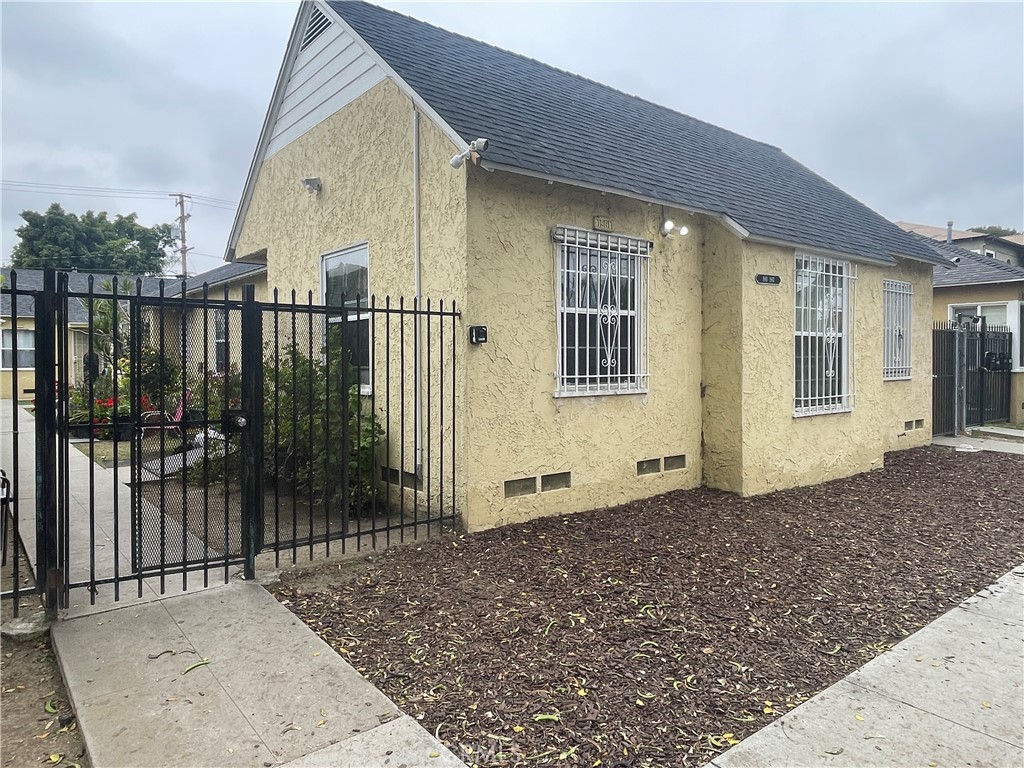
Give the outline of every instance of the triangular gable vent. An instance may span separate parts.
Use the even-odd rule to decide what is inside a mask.
[[[314,7],[300,45],[300,51],[304,50],[316,40],[332,23],[330,19],[318,8]]]

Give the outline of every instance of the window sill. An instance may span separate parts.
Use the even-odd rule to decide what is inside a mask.
[[[829,415],[851,413],[853,409],[852,405],[832,409],[822,410],[809,410],[805,411],[795,410],[793,413],[793,418],[804,418],[818,416],[825,416]]]
[[[569,398],[594,397],[600,397],[624,395],[644,395],[648,394],[649,390],[645,388],[633,388],[635,389],[612,390],[571,391],[556,391],[553,395],[554,399]]]
[[[884,376],[882,380],[886,382],[891,381],[907,381],[912,380],[912,375],[907,375],[903,376]]]

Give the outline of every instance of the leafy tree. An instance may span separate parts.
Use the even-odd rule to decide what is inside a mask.
[[[1004,227],[996,225],[989,225],[985,226],[979,226],[971,227],[970,231],[997,237],[1021,234],[1018,230],[1011,228]]]
[[[170,258],[163,249],[173,242],[170,223],[147,227],[140,224],[136,212],[125,216],[117,215],[111,220],[106,212],[88,211],[80,216],[64,211],[60,204],[54,203],[43,213],[27,210],[20,213],[25,223],[15,231],[20,240],[12,252],[12,265],[16,268],[51,268],[89,272],[128,274],[148,274],[161,273]]]

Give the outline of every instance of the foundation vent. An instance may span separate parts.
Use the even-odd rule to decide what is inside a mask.
[[[571,488],[571,472],[564,472],[541,475],[541,491],[544,492]]]
[[[924,419],[919,419],[915,420],[915,429],[920,429],[924,428]]]
[[[686,458],[685,454],[680,454],[678,455],[668,456],[664,457],[664,470],[667,471],[686,469]]]
[[[912,421],[905,421],[904,424],[904,432],[913,430],[914,426],[914,422]]]
[[[529,477],[518,479],[508,480],[504,482],[504,494],[505,498],[509,498],[533,494],[537,492],[537,477]]]
[[[654,458],[638,461],[637,464],[637,475],[655,474],[661,472],[661,458]]]
[[[406,488],[414,488],[418,490],[423,490],[422,480],[413,473],[403,471],[400,473],[398,469],[381,465],[381,480],[393,485],[399,485],[401,476],[401,485]]]

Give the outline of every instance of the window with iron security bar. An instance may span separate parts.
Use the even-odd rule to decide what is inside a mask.
[[[648,292],[649,263],[653,244],[643,239],[560,226],[554,229],[557,271],[557,396],[647,392],[649,383]]]
[[[850,411],[854,405],[852,328],[854,267],[850,262],[816,256],[798,255],[796,259],[794,365],[794,416],[801,416]]]
[[[909,379],[911,375],[911,311],[913,294],[911,282],[883,280],[884,324],[883,349],[883,380]]]

